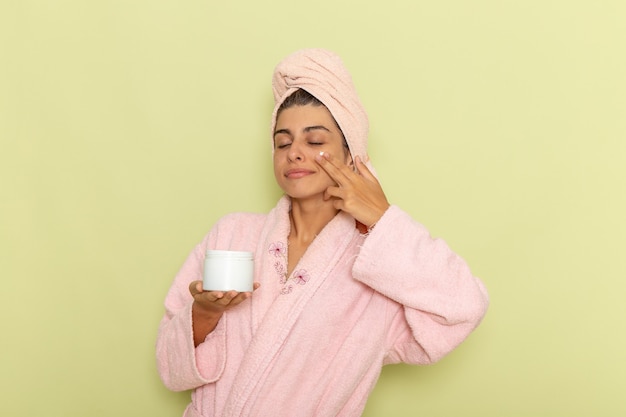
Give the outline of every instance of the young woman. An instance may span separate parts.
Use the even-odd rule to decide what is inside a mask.
[[[269,214],[233,214],[223,217],[192,252],[175,279],[165,301],[166,312],[159,329],[157,352],[159,372],[166,386],[173,390],[194,390],[184,416],[359,416],[384,364],[394,363],[429,364],[439,359],[459,345],[478,324],[487,310],[488,298],[483,284],[471,274],[465,262],[401,209],[388,202],[367,158],[367,119],[349,75],[339,58],[328,50],[301,50],[285,58],[275,69],[273,83],[276,105],[272,119],[274,174],[285,194]],[[207,249],[250,251],[255,252],[255,281],[253,293],[203,291],[201,279],[204,256]]]

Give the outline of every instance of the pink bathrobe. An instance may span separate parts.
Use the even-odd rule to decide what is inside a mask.
[[[184,416],[242,416],[291,417],[360,416],[384,364],[396,363],[431,364],[458,346],[480,322],[488,306],[487,293],[482,283],[472,275],[466,263],[441,240],[431,238],[427,230],[396,206],[391,206],[368,235],[359,234],[352,217],[341,211],[316,237],[288,279],[285,277],[290,200],[284,196],[269,214],[232,214],[222,218],[191,254],[176,277],[165,301],[166,312],[160,326],[157,344],[158,368],[163,381],[170,390],[194,390]],[[201,278],[206,248],[255,251],[255,280],[262,284],[251,298],[224,314],[215,330],[195,349],[193,340],[189,283]]]

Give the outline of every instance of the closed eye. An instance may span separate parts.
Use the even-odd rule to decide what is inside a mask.
[[[282,149],[286,148],[291,144],[289,143],[284,143],[286,144],[281,144],[276,146],[277,149]]]
[[[278,149],[283,149],[287,147],[292,144],[293,140],[288,136],[283,134],[281,137],[275,137],[275,148]]]

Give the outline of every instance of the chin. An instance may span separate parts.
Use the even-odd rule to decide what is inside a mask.
[[[324,197],[324,192],[313,193],[311,192],[296,192],[284,190],[286,195],[290,197],[293,200],[318,200],[323,201]]]

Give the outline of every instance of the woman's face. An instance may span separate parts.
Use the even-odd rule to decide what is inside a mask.
[[[274,134],[274,172],[278,184],[284,192],[292,198],[301,199],[321,196],[328,187],[336,185],[327,173],[317,163],[315,159],[322,152],[330,154],[334,158],[342,159],[347,163],[351,162],[350,154],[344,145],[343,136],[334,119],[326,107],[322,106],[306,105],[290,107],[281,111],[277,119]]]

